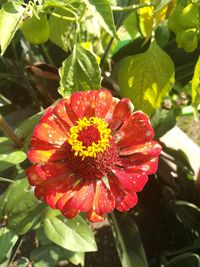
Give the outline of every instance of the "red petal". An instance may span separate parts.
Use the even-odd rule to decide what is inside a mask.
[[[29,184],[35,186],[39,184],[45,180],[37,174],[36,170],[36,166],[31,166],[26,170],[26,174],[28,178],[29,182]]]
[[[79,191],[73,196],[71,203],[72,208],[74,208],[84,212],[88,211],[92,206],[94,198],[94,185],[93,181],[89,180],[86,180]]]
[[[87,96],[89,99],[89,103],[85,111],[85,115],[87,118],[92,117],[96,116],[95,115],[95,105],[96,95],[97,95],[99,91],[93,90],[88,92],[87,91]]]
[[[62,100],[58,102],[54,108],[53,113],[65,127],[67,129],[68,129],[73,126],[73,124],[69,117],[67,113],[66,106],[67,101],[66,99],[62,99]]]
[[[94,223],[99,222],[103,222],[105,218],[105,215],[103,214],[98,214],[92,209],[90,210],[86,213],[86,215],[87,217],[90,222]]]
[[[106,118],[104,118],[107,123],[110,123],[113,117],[113,114],[116,106],[119,101],[119,99],[115,98],[113,98],[112,101],[112,103],[109,110],[108,111],[105,117]]]
[[[98,180],[96,183],[95,193],[94,198],[93,205],[93,209],[96,213],[101,214],[110,212],[114,209],[115,205],[115,201],[112,193],[106,186],[104,182],[102,180]]]
[[[32,139],[31,137],[30,145],[30,149],[33,150],[48,150],[56,148],[56,146],[52,144],[46,142],[38,139],[34,137]]]
[[[140,112],[136,112],[132,114],[131,114],[124,123],[114,137],[118,147],[122,148],[147,142],[148,141],[152,140],[154,136],[154,132],[150,124],[150,122],[148,118],[144,113]]]
[[[76,113],[77,117],[81,119],[85,116],[85,112],[87,108],[90,104],[90,98],[88,94],[88,92],[77,92],[72,94],[70,100],[72,110]]]
[[[114,131],[119,128],[122,124],[128,117],[133,111],[134,108],[133,105],[129,99],[123,98],[125,99],[120,100],[117,104],[115,108],[112,120],[109,126],[109,128],[110,128]]]
[[[65,194],[69,192],[74,185],[75,180],[73,176],[72,178],[60,177],[62,178],[58,178],[47,180],[49,181],[44,182],[44,199],[49,206],[53,208],[57,208],[57,203]]]
[[[63,176],[68,177],[71,172],[67,167],[65,161],[64,163],[58,162],[60,163],[53,162],[49,162],[45,164],[39,164],[35,166],[37,174],[45,180],[50,179],[57,177]]]
[[[158,157],[152,157],[141,154],[136,154],[138,155],[132,155],[128,157],[121,159],[122,166],[124,166],[126,171],[130,173],[137,172],[144,172],[149,175],[149,174],[153,174],[156,173],[158,165]]]
[[[120,182],[126,190],[130,191],[134,191],[137,192],[142,191],[144,187],[148,180],[148,176],[144,173],[127,173],[123,170],[121,170],[118,168],[113,168],[112,171],[119,180]]]
[[[106,115],[110,109],[112,104],[112,96],[110,92],[106,90],[99,90],[96,96],[95,107],[95,116],[99,118],[105,118]]]
[[[76,217],[79,212],[80,211],[76,209],[71,206],[71,201],[73,200],[69,200],[65,205],[63,209],[61,211],[66,218],[71,219],[75,217]]]
[[[39,185],[35,187],[34,193],[36,197],[40,200],[43,198],[44,194],[44,183],[43,183],[39,184]]]
[[[51,144],[62,145],[67,139],[67,133],[65,134],[61,131],[60,131],[58,127],[56,128],[51,127],[50,125],[42,122],[40,122],[35,128],[33,134],[34,137],[40,140],[47,142]]]
[[[28,156],[29,160],[35,163],[46,162],[50,160],[51,161],[58,161],[66,158],[66,152],[64,151],[60,151],[57,149],[51,149],[49,150],[31,150],[28,152]]]
[[[125,191],[125,190],[117,180],[115,176],[110,175],[109,178],[109,182],[111,190],[115,198],[116,205],[116,209],[120,211],[127,211],[131,208],[136,205],[138,200],[137,195],[137,194],[133,192],[129,192]]]
[[[66,182],[67,188],[65,193],[62,198],[61,197],[57,203],[57,208],[62,211],[62,210],[66,204],[81,188],[83,184],[83,182],[79,182],[74,188],[74,184],[76,183],[77,179],[76,177],[72,175],[71,177],[67,178]]]
[[[74,125],[75,125],[78,119],[79,119],[75,113],[72,109],[70,103],[68,101],[65,103],[65,107],[67,115],[72,123]]]
[[[161,152],[162,148],[158,142],[154,141],[150,141],[143,144],[134,145],[123,149],[119,151],[120,156],[125,156],[137,153],[141,153],[145,155],[154,156],[158,156]]]

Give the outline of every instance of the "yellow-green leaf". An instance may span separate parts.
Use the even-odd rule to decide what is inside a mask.
[[[146,52],[136,55],[128,57],[119,62],[118,66],[117,75],[117,81],[120,88],[121,96],[130,98],[134,104],[136,110],[141,109],[149,115],[151,115],[154,110],[160,106],[165,96],[167,96],[169,92],[172,88],[174,81],[174,65],[172,61],[168,55],[159,47],[155,41],[151,45]]]
[[[192,80],[191,88],[192,104],[195,109],[197,109],[197,108],[200,103],[200,56],[196,64],[193,77]]]

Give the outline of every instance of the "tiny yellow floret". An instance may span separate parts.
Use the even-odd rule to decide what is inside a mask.
[[[85,118],[77,120],[77,125],[73,126],[70,128],[68,141],[74,151],[74,155],[82,157],[82,161],[86,157],[92,157],[96,158],[96,157],[98,153],[102,153],[106,150],[109,145],[109,139],[113,136],[109,135],[111,134],[111,129],[108,128],[108,123],[106,123],[103,119],[99,118],[92,117],[88,118],[84,117]],[[82,141],[78,141],[79,133],[83,130],[90,126],[95,126],[98,131],[99,131],[100,137],[98,141],[98,143],[92,142],[92,145],[88,146],[84,146]]]

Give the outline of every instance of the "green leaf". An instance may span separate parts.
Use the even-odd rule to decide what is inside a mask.
[[[192,253],[185,253],[178,256],[177,256],[165,264],[165,267],[200,267],[200,258],[198,254]]]
[[[72,17],[72,14],[69,12],[65,10],[63,10],[59,8],[55,8],[54,11],[57,14],[61,16],[60,18],[51,15],[49,21],[49,38],[51,42],[52,42],[63,49],[63,50],[68,51],[69,46],[68,45],[70,28],[73,22],[62,19],[62,15],[63,16],[70,17]]]
[[[99,89],[101,80],[100,69],[96,58],[94,54],[80,46],[81,45],[77,45],[74,49],[72,54],[63,62],[62,66],[59,70],[60,78],[61,76],[59,92],[62,96],[66,97],[71,93],[77,91],[86,90]]]
[[[195,109],[197,109],[199,104],[200,104],[200,56],[197,62],[194,70],[194,74],[192,79],[191,88],[192,104]]]
[[[0,137],[0,171],[3,171],[13,166],[22,162],[27,158],[26,154],[22,151],[15,148],[13,144],[9,139],[9,138],[4,137]]]
[[[176,115],[174,110],[172,110],[158,109],[153,115],[153,116],[151,119],[151,124],[154,129],[155,133],[155,139],[157,139],[164,135],[166,133],[176,125]]]
[[[117,80],[120,87],[120,92],[123,97],[127,97],[131,99],[135,106],[136,111],[140,109],[145,112],[150,116],[154,110],[159,107],[165,96],[167,96],[169,92],[172,88],[174,81],[174,66],[172,61],[168,55],[159,47],[155,41],[150,45],[150,46],[146,52],[136,55],[128,57],[124,59],[118,63]]]
[[[134,11],[130,13],[126,18],[123,23],[123,24],[127,31],[130,35],[133,40],[137,38],[141,37],[140,29],[139,29],[137,13],[138,12]]]
[[[16,1],[11,1],[13,2],[9,2],[3,5],[2,9],[0,11],[0,41],[1,55],[3,55],[8,46],[15,34],[19,27],[21,22],[22,22],[24,10],[26,10]]]
[[[32,228],[37,222],[41,215],[44,211],[46,207],[44,204],[38,202],[34,195],[31,187],[29,186],[26,178],[18,180],[11,184],[5,192],[1,198],[1,202],[0,213],[3,216],[7,216],[8,218],[7,226],[15,230],[15,232],[19,234],[23,234]]]
[[[200,231],[200,224],[199,226],[200,218],[200,210],[198,207],[191,203],[184,201],[176,201],[173,206],[173,209],[176,215],[181,222],[187,227],[196,231]]]
[[[2,227],[1,229],[0,227],[0,262],[5,258],[12,247],[14,246],[18,239],[18,236],[11,230],[6,227]]]
[[[61,260],[68,260],[74,264],[76,265],[81,264],[83,267],[84,261],[84,253],[80,252],[78,253],[70,251],[67,250],[53,244],[49,244],[47,245],[39,246],[37,249],[33,250],[31,254],[31,258],[34,262],[34,266],[37,267],[53,267]]]
[[[92,14],[96,17],[100,25],[111,35],[116,38],[118,38],[115,26],[112,12],[110,4],[108,0],[84,0],[84,2],[88,5],[90,9]]]
[[[30,263],[28,259],[24,257],[22,257],[17,261],[17,265],[15,266],[20,267],[26,267],[30,266]]]
[[[47,217],[44,222],[44,229],[45,233],[50,240],[56,244],[62,247],[71,251],[81,252],[96,251],[97,249],[93,234],[87,223],[79,216],[71,220],[67,220],[62,216],[58,216],[60,217],[53,216],[55,217]]]
[[[114,213],[117,215],[111,214],[110,219],[114,237],[116,241],[117,250],[119,255],[122,266],[123,267],[146,267],[148,266],[143,246],[139,235],[139,231],[135,223],[134,222],[128,215],[124,214],[120,214]]]

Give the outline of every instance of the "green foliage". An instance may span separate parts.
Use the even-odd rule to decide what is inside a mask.
[[[117,72],[117,81],[120,87],[121,96],[130,98],[134,104],[136,110],[142,110],[150,116],[154,110],[159,107],[163,100],[165,96],[167,96],[172,87],[174,83],[174,67],[173,63],[168,55],[159,47],[155,41],[150,45],[150,47],[144,53],[133,56],[128,57],[122,60],[119,64]]]
[[[44,230],[46,235],[51,241],[60,246],[68,250],[77,252],[81,252],[96,251],[97,249],[93,234],[92,234],[91,230],[86,222],[79,216],[71,220],[67,220],[63,217],[51,216],[52,217],[47,217],[44,222]]]
[[[22,144],[20,148],[3,129],[0,133],[0,202],[0,267],[15,265],[19,267],[27,267],[31,264],[36,267],[53,267],[59,265],[59,261],[67,261],[74,265],[84,266],[85,252],[96,252],[97,248],[94,234],[84,217],[80,215],[71,220],[64,218],[59,211],[47,207],[44,203],[37,200],[34,194],[34,187],[29,186],[25,173],[28,166],[27,153],[34,128],[39,121],[46,108],[62,97],[69,97],[71,93],[80,91],[107,88],[117,97],[129,97],[134,104],[136,110],[140,109],[150,116],[156,139],[161,137],[174,127],[180,116],[191,114],[195,108],[196,119],[198,119],[200,99],[200,71],[199,46],[200,1],[181,0],[177,1],[169,0],[155,1],[109,0],[51,0],[11,1],[2,0],[0,6],[0,45],[1,49],[0,68],[0,113],[10,125],[13,132]],[[191,165],[184,151],[166,147],[163,143],[163,152],[160,158],[157,176],[151,177],[144,191],[138,194],[140,199],[137,206],[127,214],[116,213],[110,217],[115,241],[122,267],[163,267],[199,266],[200,245],[199,240],[200,232],[199,181],[195,182]],[[23,254],[25,247],[31,245],[31,251]],[[110,240],[105,239],[105,243],[111,243],[110,247],[114,250],[114,246]]]
[[[99,89],[101,80],[100,71],[95,55],[91,52],[85,49],[78,44],[74,49],[72,54],[63,62],[62,66],[59,71],[60,76],[61,78],[59,91],[62,96],[66,96],[73,92],[83,90]]]
[[[16,32],[19,28],[22,21],[24,12],[24,8],[16,1],[12,1],[12,2],[5,3],[0,11],[0,39],[1,51],[1,55],[3,55],[11,41],[14,36]]]
[[[27,158],[26,154],[22,151],[14,147],[14,145],[9,139],[9,138],[4,137],[0,137],[0,172],[1,172],[13,166],[22,162]]]
[[[127,215],[119,216],[119,214],[115,214],[117,215],[112,215],[110,218],[111,224],[113,228],[114,235],[116,242],[117,249],[119,254],[122,266],[123,267],[148,267],[147,262],[143,246],[140,238],[138,229],[136,225],[132,219]]]

